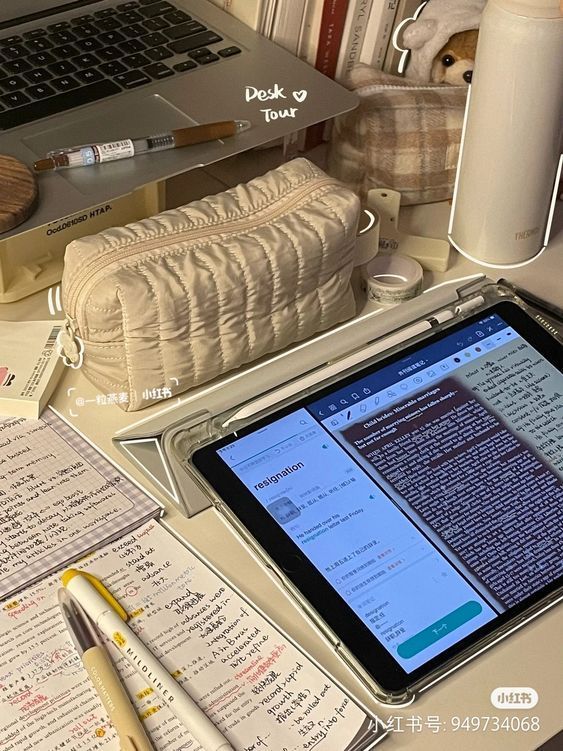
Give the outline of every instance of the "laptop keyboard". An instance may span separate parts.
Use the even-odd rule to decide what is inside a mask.
[[[22,34],[0,38],[0,130],[5,130],[131,89],[227,59],[241,53],[240,48],[226,44],[221,36],[169,2],[161,0],[136,0],[71,18],[67,21],[36,28]]]

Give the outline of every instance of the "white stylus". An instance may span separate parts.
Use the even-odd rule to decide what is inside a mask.
[[[126,624],[127,614],[118,602],[92,574],[69,568],[61,577],[63,585],[68,589],[101,632],[117,646],[121,653],[162,699],[177,718],[190,732],[205,751],[234,751],[231,745],[212,722],[131,629]]]
[[[366,360],[432,328],[434,326],[428,319],[411,325],[395,334],[390,335],[343,358],[328,364],[321,370],[316,370],[311,374],[290,383],[274,392],[250,402],[232,415],[223,423],[222,428],[226,428],[237,421],[249,418],[261,411],[290,397],[311,386],[319,387],[321,383],[330,377]],[[442,323],[453,318],[454,314],[449,310],[437,312],[433,317],[437,323]]]

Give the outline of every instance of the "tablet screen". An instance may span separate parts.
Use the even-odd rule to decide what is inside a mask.
[[[399,665],[408,675],[554,582],[562,575],[563,425],[563,375],[499,313],[491,313],[383,366],[378,366],[288,410],[222,443],[214,451]]]

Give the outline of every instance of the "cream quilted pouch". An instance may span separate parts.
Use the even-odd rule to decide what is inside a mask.
[[[234,368],[328,328],[354,315],[355,305],[350,280],[354,262],[354,244],[360,208],[357,196],[305,159],[296,159],[246,184],[138,222],[73,241],[66,250],[62,290],[67,321],[61,340],[67,363],[78,368],[113,401],[128,410],[136,410],[200,384]]]

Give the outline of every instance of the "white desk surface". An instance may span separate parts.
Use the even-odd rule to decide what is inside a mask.
[[[207,509],[189,520],[168,504],[167,519],[176,530],[199,549],[359,698],[383,719],[402,715],[404,732],[393,732],[381,747],[417,751],[442,750],[521,751],[532,751],[562,728],[561,698],[563,694],[563,673],[561,666],[562,608],[551,610],[430,690],[410,707],[398,709],[378,705],[322,641],[284,592],[271,580],[213,509]],[[115,406],[87,405],[77,410],[78,418],[68,417],[78,395],[93,400],[98,390],[77,371],[67,370],[51,403],[128,472],[164,501],[157,488],[149,485],[132,464],[127,463],[112,445],[111,438],[118,431],[157,410],[158,406],[129,415]],[[425,274],[425,287],[483,271],[495,279],[504,276],[544,298],[563,305],[563,204],[559,201],[550,244],[541,257],[529,265],[509,271],[484,269],[453,253],[449,270],[444,274]],[[400,226],[416,234],[445,237],[450,205],[444,203],[401,209]],[[539,731],[452,731],[451,718],[472,716],[524,717],[539,716]],[[539,703],[532,711],[498,710],[490,702],[491,691],[499,686],[532,687],[539,693]],[[16,303],[0,306],[0,320],[50,319],[46,290]],[[428,725],[436,716],[443,724],[434,733]],[[422,717],[422,730],[412,730],[412,718]],[[224,184],[246,178],[236,180],[220,177]]]

